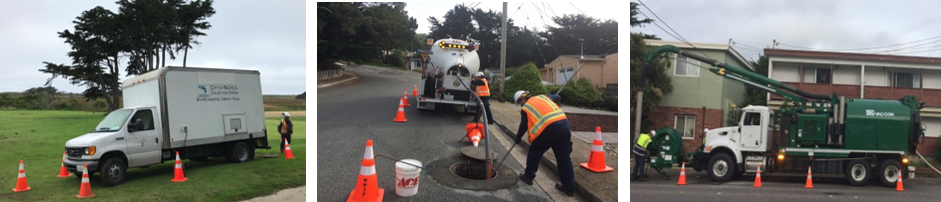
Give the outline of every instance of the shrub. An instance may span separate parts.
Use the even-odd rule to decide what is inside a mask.
[[[602,101],[602,93],[596,88],[593,85],[587,78],[581,78],[571,83],[567,84],[560,94],[562,97],[562,102],[566,104],[576,106],[590,108],[596,103]]]
[[[617,112],[618,110],[618,104],[617,99],[618,99],[616,94],[603,94],[602,97],[602,103],[603,103],[601,107],[606,110],[611,111]]]
[[[502,95],[505,100],[510,101],[515,101],[512,96],[519,90],[524,90],[529,91],[532,95],[546,94],[547,92],[545,88],[541,83],[541,77],[537,70],[535,65],[531,62],[523,65],[520,70],[513,75],[511,79],[506,81],[506,86],[504,87],[506,94]]]

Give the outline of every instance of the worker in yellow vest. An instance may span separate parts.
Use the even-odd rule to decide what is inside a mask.
[[[484,72],[478,72],[474,75],[474,79],[471,81],[472,87],[475,91],[476,95],[481,98],[480,99],[484,106],[478,105],[476,114],[474,118],[474,122],[478,122],[482,112],[482,110],[486,110],[486,117],[489,125],[494,123],[494,122],[490,107],[489,98],[490,100],[490,91],[489,84],[488,80],[484,78]]]
[[[283,118],[280,122],[278,126],[278,130],[281,136],[281,140],[280,147],[281,153],[285,153],[284,152],[285,139],[286,139],[288,144],[290,144],[294,126],[291,120],[290,119],[290,114],[287,112],[283,112]]]
[[[632,152],[634,157],[634,166],[631,172],[631,181],[639,180],[646,181],[645,169],[646,159],[649,153],[646,149],[650,142],[652,142],[650,135],[646,133],[641,133],[637,140],[633,146]],[[651,130],[651,134],[655,134],[655,132]]]
[[[572,151],[571,132],[571,124],[557,103],[562,98],[558,95],[541,95],[533,96],[527,91],[520,91],[514,93],[514,100],[522,107],[521,114],[521,119],[516,138],[516,144],[520,143],[524,134],[528,132],[530,146],[526,161],[525,172],[519,175],[519,179],[531,186],[541,159],[544,153],[551,148],[556,156],[559,178],[562,184],[556,184],[554,187],[569,196],[574,196],[574,173],[573,166],[570,155]]]

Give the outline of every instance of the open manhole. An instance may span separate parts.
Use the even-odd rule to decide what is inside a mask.
[[[482,162],[469,161],[467,162],[461,162],[453,164],[450,168],[450,172],[461,177],[474,180],[487,180],[496,178],[499,174],[499,172],[493,172],[493,164],[488,168],[486,164]],[[487,174],[489,170],[489,175]]]
[[[486,167],[483,162],[474,160],[461,156],[452,156],[436,159],[431,161],[426,165],[432,167],[427,173],[430,179],[448,187],[462,189],[481,191],[490,191],[509,188],[518,184],[517,173],[511,169],[509,165],[503,165],[498,168],[495,159],[493,167],[494,171],[490,179],[486,179]],[[468,168],[471,172],[470,175],[461,176],[457,173],[468,173]],[[478,166],[473,165],[468,166],[469,161],[481,164]],[[511,163],[511,161],[507,161],[504,163]],[[480,170],[477,172],[472,172],[475,170]]]
[[[487,159],[486,152],[486,147],[465,146],[460,149],[462,153],[463,154],[467,157],[473,159],[481,161]],[[493,151],[490,151],[490,159],[499,159],[498,155]]]

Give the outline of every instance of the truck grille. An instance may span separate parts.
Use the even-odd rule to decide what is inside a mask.
[[[66,148],[66,152],[69,157],[80,157],[84,154],[84,150],[81,148]]]

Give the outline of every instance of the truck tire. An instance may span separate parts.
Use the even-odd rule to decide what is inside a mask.
[[[250,153],[247,145],[243,142],[237,142],[229,148],[229,149],[226,153],[226,158],[229,162],[236,163],[244,162],[248,160],[249,158]]]
[[[878,177],[882,185],[888,187],[892,187],[896,186],[899,175],[899,169],[901,168],[901,164],[897,160],[893,159],[887,159],[882,162],[879,168],[879,172],[874,176]]]
[[[870,168],[869,164],[865,161],[861,160],[852,160],[846,167],[845,175],[847,180],[850,185],[856,186],[860,186],[864,185],[868,182],[870,174]]]
[[[719,153],[712,157],[709,162],[707,169],[709,176],[712,181],[725,182],[731,180],[733,176],[737,172],[736,169],[735,163],[730,156],[726,153]]]
[[[100,181],[106,186],[112,186],[117,185],[123,183],[126,179],[127,172],[126,174],[127,168],[125,162],[119,158],[115,157],[111,157],[106,160],[104,164],[100,167],[99,171]]]

